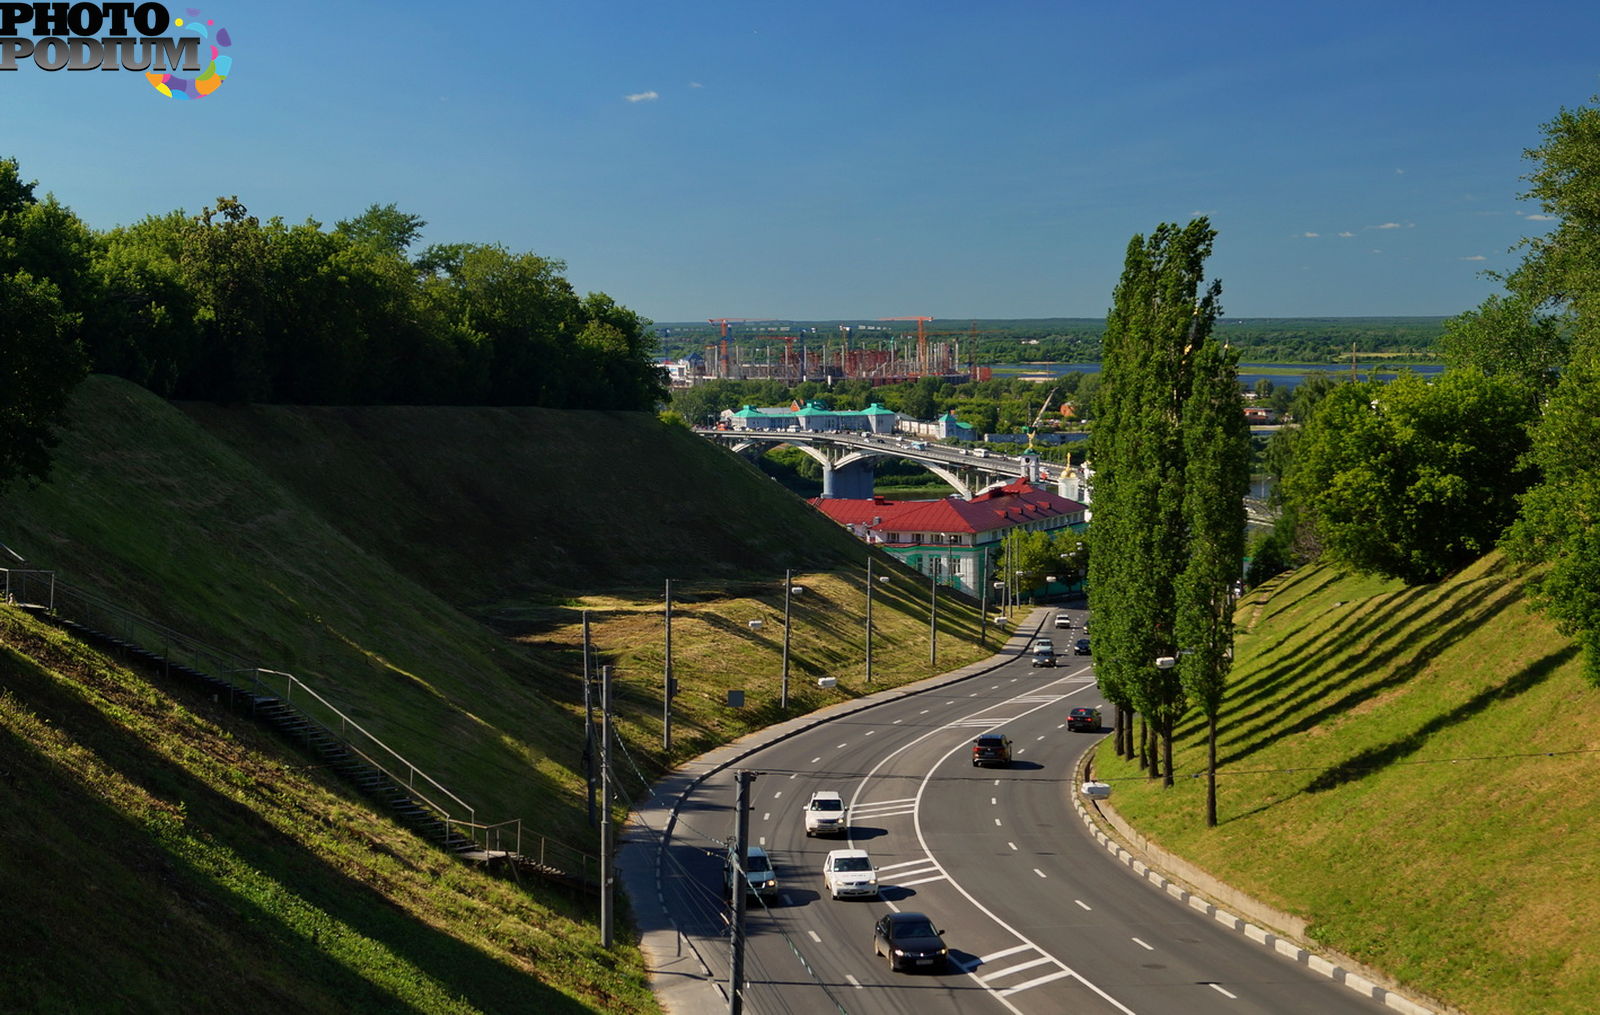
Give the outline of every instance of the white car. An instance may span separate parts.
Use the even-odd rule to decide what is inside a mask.
[[[1045,637],[1040,637],[1035,640],[1030,650],[1035,653],[1045,652],[1053,654],[1055,650],[1052,639]]]
[[[804,810],[805,830],[807,836],[843,833],[847,828],[845,806],[841,796],[837,791],[815,791]]]
[[[879,897],[877,874],[867,851],[859,849],[840,849],[831,851],[827,855],[823,870],[825,884],[833,900],[848,896]]]

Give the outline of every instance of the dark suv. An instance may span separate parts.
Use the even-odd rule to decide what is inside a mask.
[[[1005,735],[996,733],[989,733],[978,736],[973,743],[972,763],[975,767],[981,765],[990,765],[1009,766],[1011,762],[1011,753],[1012,743]]]
[[[1098,732],[1101,727],[1102,716],[1099,709],[1092,707],[1076,707],[1070,710],[1067,720],[1067,727],[1069,731],[1086,730],[1092,732]]]

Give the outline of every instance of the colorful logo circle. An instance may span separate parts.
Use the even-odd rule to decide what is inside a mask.
[[[231,48],[231,38],[226,28],[216,27],[213,20],[199,21],[199,9],[186,9],[187,18],[175,18],[172,23],[176,30],[199,36],[201,47],[209,47],[210,58],[204,70],[196,77],[189,79],[169,73],[146,73],[146,78],[156,90],[169,98],[182,100],[201,99],[210,95],[220,87],[231,71],[231,57],[221,53],[221,49]]]

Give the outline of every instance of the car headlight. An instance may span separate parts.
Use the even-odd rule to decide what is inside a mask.
[[[907,953],[903,950],[898,948],[893,949],[893,954],[897,957],[904,957]]]

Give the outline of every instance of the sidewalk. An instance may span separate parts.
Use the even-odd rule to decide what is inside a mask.
[[[679,934],[660,887],[659,866],[665,839],[670,839],[682,797],[707,778],[734,765],[756,751],[836,718],[853,714],[892,700],[930,691],[995,670],[1027,650],[1034,636],[1050,622],[1056,608],[1036,608],[1022,621],[995,655],[957,670],[848,701],[752,733],[682,765],[652,785],[650,799],[636,808],[619,839],[615,874],[628,897],[654,992],[668,1015],[711,1015],[727,1011],[726,984],[713,978],[691,940]]]

